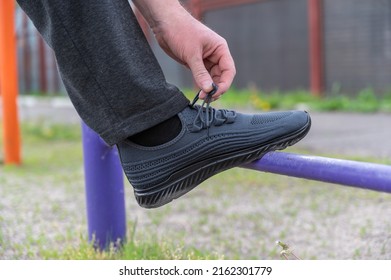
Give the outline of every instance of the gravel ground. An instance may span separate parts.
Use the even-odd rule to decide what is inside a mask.
[[[237,168],[219,175],[205,182],[186,196],[164,207],[153,210],[145,210],[136,205],[130,186],[126,184],[126,198],[127,218],[130,223],[137,223],[137,238],[152,234],[165,241],[198,248],[229,258],[248,259],[280,259],[279,250],[274,241],[280,240],[289,244],[302,259],[391,259],[391,196],[387,194],[257,172]],[[35,161],[27,162],[22,169],[0,167],[0,259],[44,259],[43,251],[52,249],[59,250],[80,243],[80,236],[86,236],[85,202],[80,147],[78,143],[53,145],[53,154],[46,156],[56,158],[56,164],[45,166],[45,158],[40,160],[39,150],[32,156],[26,151],[26,156],[34,157]],[[303,151],[318,155],[337,155],[344,158],[355,158],[390,163],[391,155],[391,115],[383,114],[313,113],[313,126],[308,136],[289,151]],[[33,108],[39,108],[39,104],[25,108],[22,118],[45,118],[55,111],[64,117],[57,122],[78,121],[72,109],[60,102],[60,107],[39,111],[35,114]],[[71,159],[71,163],[62,161],[58,156],[64,150],[67,154],[67,161]],[[36,170],[37,165],[43,167]]]

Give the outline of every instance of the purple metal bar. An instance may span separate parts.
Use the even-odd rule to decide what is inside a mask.
[[[282,152],[271,152],[264,155],[261,159],[242,166],[242,167],[256,170],[295,177],[350,186],[384,192],[391,193],[391,166],[385,165],[361,162],[321,157],[295,154]]]
[[[91,130],[86,124],[82,123],[85,181],[88,227],[89,240],[94,242],[94,246],[104,249],[111,243],[115,244],[119,241],[122,242],[126,236],[126,222],[124,194],[123,172],[120,163],[117,148],[108,146],[93,130]]]

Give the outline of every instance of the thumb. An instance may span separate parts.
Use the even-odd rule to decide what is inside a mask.
[[[197,86],[201,88],[203,92],[209,92],[213,90],[213,81],[210,75],[202,61],[203,60],[197,60],[188,65],[192,73],[194,79]]]

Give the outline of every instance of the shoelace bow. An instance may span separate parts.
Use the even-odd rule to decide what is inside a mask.
[[[203,101],[201,105],[194,105],[199,99],[199,94],[202,92],[199,90],[192,102],[190,106],[198,111],[196,116],[193,122],[193,131],[199,131],[206,127],[207,131],[207,135],[209,138],[209,128],[212,123],[217,126],[221,125],[224,123],[234,123],[236,116],[236,112],[224,109],[217,110],[210,106],[212,99],[213,95],[217,92],[218,87],[214,83],[212,84],[213,88],[212,91],[208,92],[206,97]]]

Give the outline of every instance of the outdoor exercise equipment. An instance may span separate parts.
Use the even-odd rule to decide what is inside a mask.
[[[122,242],[125,238],[126,234],[126,221],[125,206],[124,183],[123,173],[116,147],[110,147],[92,130],[82,121],[83,152],[84,156],[85,185],[88,228],[88,235],[89,239],[97,247],[102,249],[106,248],[112,243]]]
[[[308,155],[304,155],[282,152],[269,152],[259,160],[243,165],[242,167],[255,170],[301,178],[361,188],[377,191],[391,193],[391,166],[371,163],[354,161]]]
[[[18,91],[17,74],[16,38],[14,28],[14,15],[15,1],[1,1],[0,6],[0,94],[2,98],[3,137],[4,153],[4,164],[18,164],[21,162],[20,149],[20,142],[19,125],[17,109],[17,95]]]

